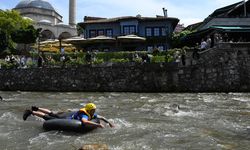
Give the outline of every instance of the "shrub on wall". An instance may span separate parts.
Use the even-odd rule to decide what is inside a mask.
[[[100,64],[104,63],[104,60],[102,59],[96,59],[96,61],[95,59],[93,63],[96,64]]]
[[[124,59],[118,59],[114,58],[110,60],[110,62],[117,63],[124,63],[129,62],[129,59],[128,58]]]
[[[161,63],[166,62],[165,57],[166,56],[153,56],[151,60],[152,63]]]
[[[13,63],[7,62],[3,60],[0,60],[0,64],[1,68],[0,66],[1,70],[2,68],[5,69],[11,69],[19,67],[18,66],[18,64],[17,63]]]

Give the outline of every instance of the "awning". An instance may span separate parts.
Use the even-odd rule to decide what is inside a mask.
[[[114,38],[109,37],[105,36],[96,36],[98,37],[90,38],[87,39],[88,43],[111,43],[116,41],[116,39]]]
[[[79,37],[71,37],[73,38],[63,39],[63,42],[73,44],[80,44],[87,43],[87,40],[85,38]]]
[[[60,41],[56,39],[47,39],[49,40],[42,41],[40,42],[41,46],[43,44],[49,44],[58,43]]]
[[[209,28],[215,29],[219,29],[223,30],[227,32],[250,32],[250,26],[212,26]]]
[[[146,38],[135,35],[127,35],[125,36],[118,36],[117,39],[118,41],[125,42],[142,42],[146,41]]]

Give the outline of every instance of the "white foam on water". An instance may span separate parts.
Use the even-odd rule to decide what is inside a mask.
[[[39,144],[40,142],[44,142],[48,143],[50,140],[48,136],[47,137],[46,133],[40,133],[39,135],[33,138],[30,138],[29,141],[30,144]]]
[[[131,102],[131,103],[135,101],[132,99],[124,99],[121,101],[126,102]]]
[[[99,100],[103,100],[108,99],[106,97],[102,96],[98,97]]]
[[[118,93],[110,93],[110,95],[114,97],[118,97],[122,95]]]
[[[10,132],[6,133],[0,133],[0,137],[5,137],[3,138],[9,137],[10,133]]]
[[[150,97],[140,97],[140,99],[148,99]]]
[[[236,101],[246,102],[250,102],[250,99],[246,98],[231,98]]]
[[[42,122],[44,122],[44,119],[40,117],[36,116],[34,116],[35,118],[35,120]]]
[[[9,98],[4,98],[3,96],[3,100],[0,102],[8,102],[15,101],[17,99]]]
[[[137,127],[136,128],[141,130],[145,130],[149,128],[150,127],[152,126],[149,124],[143,123],[145,124],[136,124]]]
[[[221,125],[220,126],[224,127],[226,129],[233,130],[231,129],[239,131],[244,130],[245,130],[245,127],[235,122],[231,122],[227,120],[218,120],[217,123]]]
[[[138,112],[136,111],[146,112],[151,111],[152,105],[146,104],[144,104],[144,105],[138,108],[138,107],[133,109],[133,111]]]
[[[120,129],[125,127],[128,128],[132,127],[133,125],[133,124],[129,122],[124,119],[114,118],[116,119],[110,119],[111,122],[114,122],[115,126],[116,129]]]
[[[151,99],[147,101],[150,103],[154,103],[160,100],[155,99]]]
[[[184,117],[190,117],[199,118],[203,116],[205,114],[191,111],[187,112],[182,111],[174,112],[172,110],[168,110],[170,111],[165,111],[167,112],[163,113],[165,116],[169,116]]]
[[[203,101],[207,103],[211,103],[214,102],[214,98],[211,96],[203,96]]]
[[[23,121],[21,119],[17,118],[17,116],[11,112],[5,112],[0,118],[0,120],[6,120],[19,121]]]
[[[164,137],[167,138],[175,138],[176,136],[177,135],[169,134],[165,134]]]
[[[87,105],[85,104],[87,103],[81,103],[78,105],[83,106]]]
[[[112,147],[110,148],[113,150],[138,150],[136,149],[143,150],[149,150],[153,149],[151,147],[147,145],[147,141],[143,140],[137,141],[139,140],[133,140],[135,141],[131,141],[121,142],[120,146]]]
[[[82,102],[82,100],[76,99],[70,99],[72,100],[66,99],[61,100],[64,102]]]
[[[230,93],[232,92],[228,93],[229,95],[242,96],[244,94],[242,93]]]
[[[62,135],[60,131],[52,131],[50,132],[41,133],[37,136],[29,139],[30,146],[31,145],[47,145],[49,146],[53,145],[57,145],[65,143],[67,140],[71,138],[71,136],[63,135]]]

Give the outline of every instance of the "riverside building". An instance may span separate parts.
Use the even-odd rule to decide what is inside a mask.
[[[91,38],[106,37],[112,38],[114,40],[105,40],[99,41],[98,44],[94,43],[87,45],[87,50],[110,51],[152,51],[156,49],[163,51],[170,48],[170,43],[169,39],[171,35],[174,31],[179,21],[180,20],[176,18],[168,17],[165,10],[165,16],[148,17],[144,17],[140,15],[134,16],[125,16],[113,18],[105,18],[84,16],[84,22],[78,23],[84,30],[84,37],[87,39]]]

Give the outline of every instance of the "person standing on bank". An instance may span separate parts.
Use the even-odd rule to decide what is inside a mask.
[[[98,119],[102,120],[107,123],[108,123],[110,127],[116,127],[104,117],[96,114],[95,112],[96,108],[96,105],[93,103],[87,103],[84,108],[82,108],[76,112],[71,112],[73,113],[69,116],[65,116],[59,113],[54,113],[51,111],[47,109],[34,106],[31,107],[31,110],[25,110],[23,117],[24,122],[31,114],[38,117],[45,119],[43,120],[58,119],[64,119],[68,118],[69,119],[73,119],[81,121],[83,124],[84,125],[90,125],[95,126],[100,128],[104,128],[104,125],[96,123],[91,121],[93,119]]]

